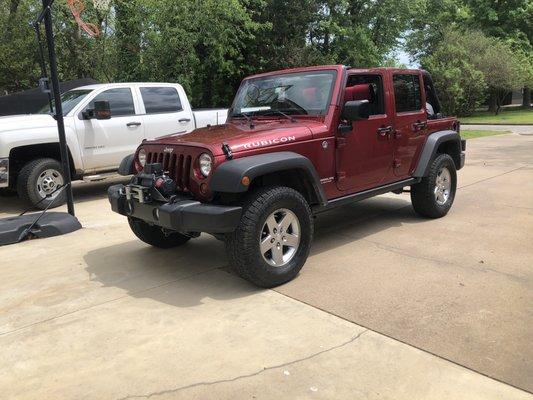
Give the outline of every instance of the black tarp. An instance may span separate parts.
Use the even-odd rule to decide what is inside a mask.
[[[48,102],[48,98],[47,94],[43,93],[39,88],[35,88],[3,96],[0,96],[0,116],[35,113],[45,106]],[[60,91],[63,93],[74,88],[87,85],[99,83],[99,82],[91,78],[84,78],[60,83]]]

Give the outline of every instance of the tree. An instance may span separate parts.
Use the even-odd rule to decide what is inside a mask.
[[[431,72],[436,87],[445,113],[456,115],[470,115],[480,106],[484,97],[484,93],[487,88],[484,75],[478,68],[472,57],[470,46],[476,39],[477,35],[473,34],[466,34],[455,31],[444,32],[442,39],[429,56],[422,58],[422,66]]]

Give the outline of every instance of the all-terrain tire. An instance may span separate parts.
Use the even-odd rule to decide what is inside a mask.
[[[424,217],[431,218],[439,218],[445,216],[449,211],[453,203],[455,197],[457,184],[457,176],[455,164],[450,155],[446,154],[439,154],[431,163],[428,176],[423,178],[420,183],[416,184],[411,187],[411,200],[415,212]],[[447,194],[444,196],[443,186],[448,188]]]
[[[275,186],[260,188],[250,193],[244,201],[242,217],[238,228],[233,232],[225,237],[226,248],[229,260],[234,269],[240,276],[258,286],[268,288],[277,286],[293,279],[300,271],[308,257],[313,235],[313,221],[310,207],[304,197],[297,191],[287,187]],[[282,229],[278,232],[277,238],[273,232],[268,232],[272,237],[273,246],[282,244],[281,249],[283,257],[287,257],[287,261],[283,260],[278,266],[273,266],[267,261],[268,257],[261,252],[261,242],[266,234],[267,218],[271,221],[278,222],[275,218],[279,218],[279,225]],[[289,234],[299,238],[298,244],[293,247],[285,247],[283,242]],[[282,236],[284,227],[282,221],[288,215],[293,223],[285,229],[286,237]],[[270,254],[272,263],[275,255],[267,251],[266,255]]]
[[[54,197],[46,198],[42,193],[42,189],[43,180],[42,175],[48,171],[53,171],[47,179],[49,183],[55,179],[54,185],[62,184],[65,180],[63,176],[61,163],[55,159],[47,158],[41,158],[26,163],[22,168],[19,173],[17,181],[17,192],[20,198],[24,201],[39,209],[44,209],[49,206],[53,200],[53,204],[49,207],[54,208],[66,203],[66,190],[59,190]],[[47,190],[51,187],[47,186]],[[49,190],[52,192],[53,188]]]
[[[139,219],[129,217],[128,220],[130,227],[134,234],[142,241],[155,247],[162,248],[173,248],[184,244],[189,241],[191,237],[175,232],[166,234],[159,226],[151,225]]]

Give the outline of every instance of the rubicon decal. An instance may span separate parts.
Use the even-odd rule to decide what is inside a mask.
[[[287,137],[283,137],[265,140],[256,141],[244,144],[243,146],[245,149],[249,149],[278,144],[291,142],[296,141],[296,137],[294,136],[285,136]]]

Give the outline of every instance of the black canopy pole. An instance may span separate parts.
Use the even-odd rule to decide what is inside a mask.
[[[40,26],[38,22],[34,22],[34,27],[36,34],[39,50],[39,57],[41,72],[41,79],[47,79],[46,62],[45,64],[44,51],[41,36]],[[52,115],[54,111],[53,108],[53,99],[50,90],[47,90],[48,101],[49,105],[50,112]]]
[[[51,6],[54,0],[42,0],[43,7],[43,11],[37,22],[44,16],[44,22],[50,66],[50,75],[53,93],[55,108],[55,118],[57,122],[59,138],[61,160],[65,182],[64,181],[67,198],[67,203],[68,213],[74,216],[74,210],[69,158],[67,147],[64,123],[57,67],[52,21]]]

